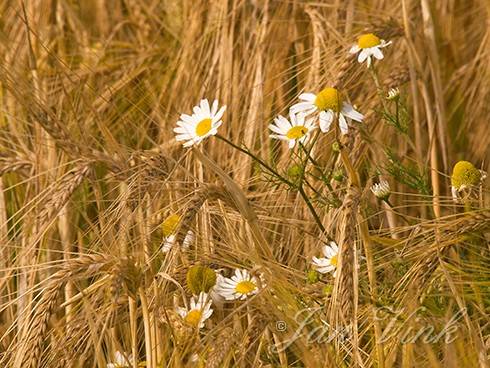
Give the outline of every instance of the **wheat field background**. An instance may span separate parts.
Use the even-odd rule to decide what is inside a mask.
[[[490,339],[490,204],[487,179],[462,191],[463,199],[452,200],[453,168],[457,161],[469,161],[479,170],[490,171],[490,2],[486,0],[51,0],[5,0],[0,3],[0,367],[382,367],[488,367]],[[270,138],[269,125],[278,114],[286,115],[302,92],[318,92],[331,85],[365,117],[362,123],[352,122],[345,136],[336,128],[318,135],[310,156]],[[246,269],[260,280],[260,292],[244,300],[212,301],[213,313],[201,329],[188,325],[177,312],[208,281],[188,271],[198,266],[230,278],[235,268]],[[203,97],[227,106],[218,135],[190,148],[183,148],[173,132],[180,115],[189,112]],[[392,44],[383,49],[384,58],[368,68],[348,52],[359,36],[371,32]],[[311,261],[328,241],[335,241],[340,249],[336,275],[316,272]],[[377,198],[369,188],[383,179],[392,187],[389,201]],[[181,246],[189,229],[196,236],[190,247]],[[175,242],[168,253],[161,250],[170,234]],[[395,99],[386,98],[389,90],[400,91]]]

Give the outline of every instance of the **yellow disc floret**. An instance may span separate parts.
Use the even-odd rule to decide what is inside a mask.
[[[250,281],[245,280],[238,283],[237,284],[234,291],[240,294],[247,294],[255,290],[257,286],[252,282]]]
[[[171,215],[165,219],[162,225],[162,231],[164,236],[167,237],[171,235],[175,232],[180,221],[180,216],[176,214]]]
[[[209,133],[212,127],[212,120],[209,118],[208,118],[201,120],[196,126],[195,131],[197,136],[202,137]]]
[[[314,103],[316,107],[320,110],[332,110],[339,113],[341,106],[341,97],[337,89],[331,87],[327,87],[317,94]]]
[[[187,324],[193,326],[193,327],[197,327],[198,326],[202,316],[202,311],[200,310],[195,309],[188,312],[184,319]]]
[[[460,161],[455,164],[451,178],[451,185],[457,189],[460,189],[465,186],[474,186],[479,184],[482,177],[481,172],[471,163],[467,161]]]
[[[290,128],[286,134],[286,137],[289,139],[299,139],[303,137],[308,131],[308,130],[306,127],[302,126],[295,126],[291,128]]]
[[[333,255],[335,256],[331,257],[330,262],[330,264],[336,267],[337,267],[338,263],[338,255]]]
[[[365,34],[360,36],[358,39],[358,44],[359,48],[364,49],[373,47],[377,46],[381,44],[381,40],[375,35],[371,33],[367,34]]]

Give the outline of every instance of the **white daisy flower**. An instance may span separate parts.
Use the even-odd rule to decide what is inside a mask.
[[[333,275],[335,278],[337,267],[338,261],[338,257],[339,249],[337,245],[334,241],[330,241],[328,245],[323,245],[322,250],[325,258],[321,258],[313,257],[312,262],[313,267],[319,272],[325,274],[333,271]]]
[[[207,99],[200,100],[200,105],[193,108],[194,113],[192,115],[182,114],[173,132],[177,133],[176,138],[177,141],[186,141],[183,145],[185,147],[189,147],[198,144],[207,137],[217,134],[217,129],[221,126],[222,122],[221,119],[226,108],[226,106],[222,106],[218,111],[218,101],[214,100],[211,109]]]
[[[319,123],[321,131],[325,133],[329,131],[332,123],[336,117],[338,117],[340,129],[342,134],[347,134],[348,130],[348,123],[351,119],[362,123],[364,116],[353,108],[353,106],[343,100],[337,89],[332,87],[327,87],[317,94],[309,93],[304,93],[299,96],[299,99],[303,101],[292,106],[290,110],[294,113],[299,113],[310,114],[319,111]]]
[[[270,124],[269,129],[276,134],[270,134],[270,138],[287,141],[290,149],[295,146],[296,142],[303,143],[306,141],[311,131],[316,128],[313,122],[313,119],[309,119],[305,120],[305,114],[300,114],[296,115],[290,112],[290,122],[284,117],[280,115],[274,119],[274,124]]]
[[[381,39],[372,33],[367,33],[369,34],[364,34],[359,37],[357,44],[353,45],[350,50],[350,53],[354,54],[359,53],[358,58],[358,62],[362,63],[367,60],[367,66],[370,67],[372,60],[372,56],[379,60],[385,58],[380,48],[383,48],[391,44],[391,41],[387,42]]]
[[[114,357],[114,361],[106,365],[106,368],[129,368],[131,365],[132,357],[130,354],[129,356],[125,355],[118,351],[116,351]]]
[[[167,253],[171,250],[175,243],[175,239],[176,235],[174,234],[168,235],[170,236],[165,237],[164,243],[161,249],[162,253]],[[194,233],[190,230],[189,230],[186,235],[183,241],[182,248],[184,249],[188,249],[190,245],[192,245],[194,241],[195,237]]]
[[[385,180],[380,180],[380,182],[375,184],[371,186],[371,190],[376,197],[380,199],[388,199],[391,193],[391,191],[389,183]]]
[[[259,290],[258,286],[258,282],[257,278],[251,275],[247,270],[243,269],[236,269],[234,275],[230,278],[225,278],[227,277],[220,278],[219,283],[215,286],[216,292],[227,300],[234,300],[238,299],[243,300],[249,296],[257,294]]]
[[[212,302],[207,293],[201,292],[198,297],[196,302],[195,297],[191,297],[189,309],[178,307],[176,308],[176,312],[182,317],[185,323],[193,327],[200,329],[204,327],[204,322],[212,315],[213,311],[211,307]]]

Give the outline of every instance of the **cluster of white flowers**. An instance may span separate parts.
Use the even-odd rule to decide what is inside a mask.
[[[359,122],[363,121],[364,115],[359,112],[348,102],[336,87],[327,87],[316,93],[303,93],[299,95],[300,101],[289,108],[289,119],[281,115],[277,116],[269,127],[271,133],[270,138],[287,142],[290,149],[294,148],[297,144],[305,144],[311,136],[312,132],[319,126],[321,132],[325,133],[329,132],[334,122],[338,122],[341,134],[347,134],[352,120]],[[216,134],[222,123],[221,119],[226,109],[226,105],[220,108],[217,99],[210,105],[207,99],[203,99],[198,106],[194,106],[192,115],[182,114],[175,130],[177,141],[183,141],[183,147],[190,147],[198,144],[208,137]],[[227,300],[243,299],[258,292],[259,281],[246,270],[238,268],[230,279],[217,275],[217,283],[213,288],[211,295],[222,297]],[[392,43],[381,39],[372,33],[368,33],[360,36],[349,52],[353,54],[358,54],[358,63],[366,62],[368,67],[372,67],[373,57],[379,61],[384,58],[381,49]],[[205,319],[209,318],[212,313],[211,304],[207,294],[201,293],[196,300],[191,298],[190,309],[181,308],[177,311],[185,320],[201,328]],[[336,243],[332,241],[322,248],[325,257],[321,258],[313,257],[312,262],[313,267],[320,273],[332,272],[336,274],[339,249]],[[383,181],[373,186],[372,191],[378,198],[387,198],[389,194],[389,184]],[[165,253],[173,246],[175,239],[175,234],[166,234],[165,242],[162,249]],[[194,240],[194,234],[189,231],[183,246],[188,246]],[[389,91],[387,98],[394,99],[398,97],[400,91],[394,89]]]
[[[182,318],[187,325],[200,329],[204,327],[204,322],[213,314],[212,304],[213,300],[225,300],[229,301],[236,300],[243,300],[258,293],[260,289],[259,288],[264,286],[263,281],[256,277],[251,275],[249,271],[245,269],[235,269],[234,274],[231,278],[227,278],[218,273],[216,283],[208,293],[202,292],[196,298],[192,296],[188,308],[177,307],[176,311]]]
[[[176,307],[175,311],[182,319],[187,326],[200,330],[205,326],[205,321],[211,317],[213,313],[212,304],[214,300],[225,300],[229,301],[238,300],[243,300],[258,293],[260,287],[264,287],[263,279],[251,275],[249,271],[245,269],[235,269],[234,274],[231,278],[227,278],[216,272],[216,283],[209,291],[209,293],[201,292],[196,296],[192,296],[186,307]],[[131,366],[132,356],[116,351],[113,362],[107,364],[106,368],[126,368]]]
[[[347,135],[349,123],[354,120],[362,123],[364,116],[353,108],[351,104],[344,100],[340,92],[335,87],[327,87],[317,93],[302,93],[298,98],[303,101],[295,104],[290,108],[289,120],[280,115],[274,119],[274,123],[269,125],[269,129],[272,131],[271,138],[288,142],[289,148],[293,148],[298,143],[305,143],[310,136],[311,132],[316,129],[315,122],[319,122],[320,130],[325,133],[329,131],[333,122],[338,121],[341,133]],[[221,119],[226,109],[226,105],[219,108],[218,101],[214,100],[211,107],[207,99],[203,99],[198,106],[193,107],[193,115],[182,114],[175,130],[177,141],[183,141],[183,147],[190,147],[198,144],[208,137],[216,134],[222,123]],[[381,39],[372,33],[360,35],[356,44],[348,51],[353,54],[359,53],[358,60],[361,64],[366,61],[368,67],[372,66],[372,58],[379,60],[385,58],[381,50],[392,43]],[[390,97],[395,92],[390,91]]]

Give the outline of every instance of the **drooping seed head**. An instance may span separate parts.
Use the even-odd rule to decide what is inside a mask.
[[[179,224],[180,220],[180,216],[176,214],[173,214],[166,218],[162,224],[162,230],[164,237],[167,237],[175,233]]]
[[[463,187],[480,185],[479,184],[482,178],[482,174],[471,162],[465,161],[460,161],[455,164],[451,178],[451,182],[452,186],[459,190]]]
[[[202,292],[208,293],[211,288],[216,284],[216,279],[217,279],[215,271],[208,267],[200,265],[195,265],[190,267],[188,271],[186,276],[187,286],[194,295],[198,295],[201,291]]]

